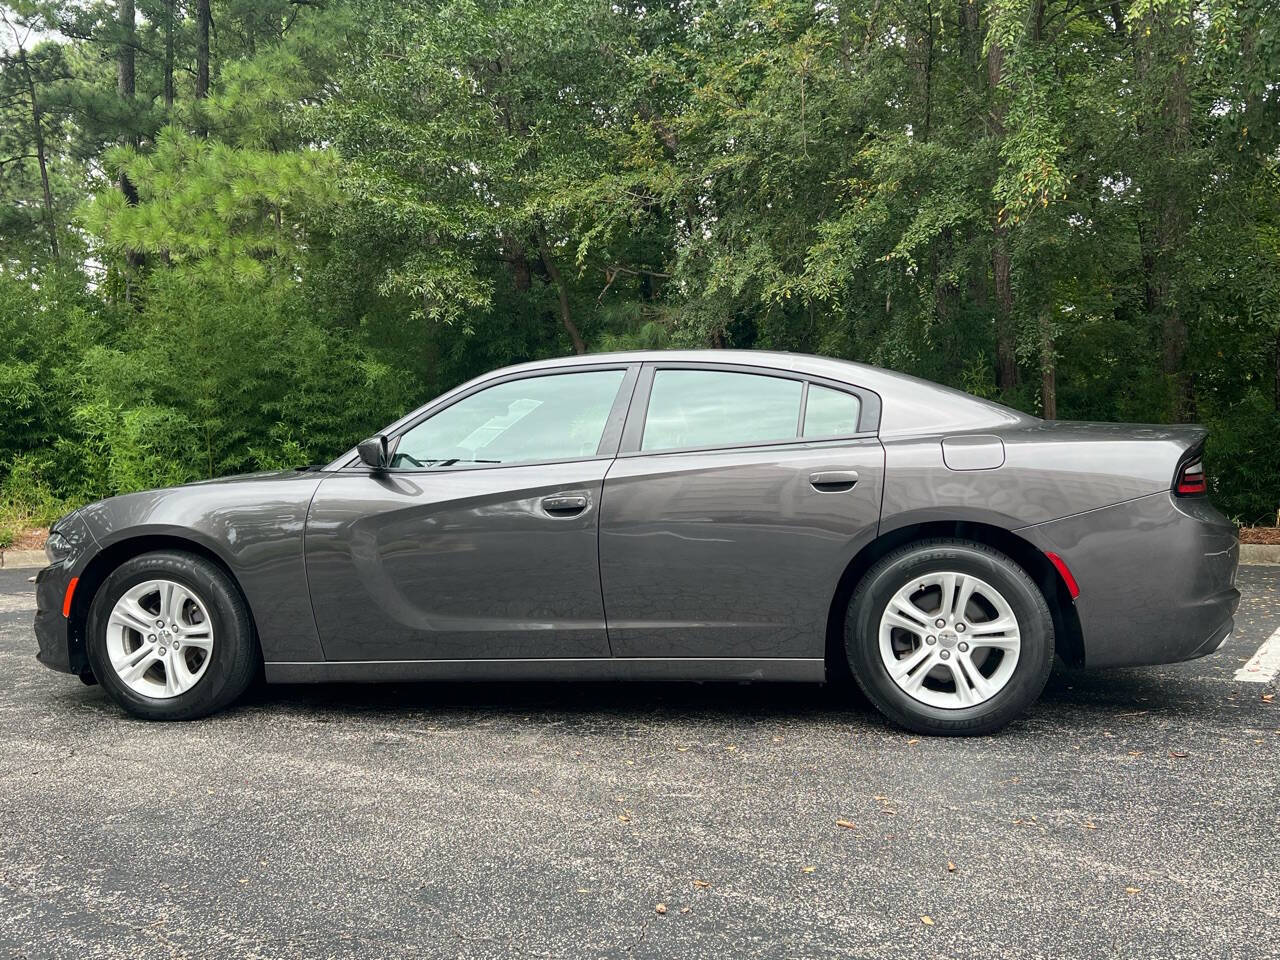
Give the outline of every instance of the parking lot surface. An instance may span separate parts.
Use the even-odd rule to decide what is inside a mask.
[[[1239,682],[1234,675],[1280,625],[1280,567],[1245,567],[1237,632],[1218,654],[1184,665],[1094,673],[1059,669],[1033,712],[998,736],[961,740],[919,738],[890,727],[852,690],[817,686],[517,684],[262,688],[238,709],[192,724],[150,724],[126,718],[100,691],[35,663],[33,571],[0,569],[0,957],[459,957],[814,958],[827,957],[1280,957],[1280,705],[1274,682]]]

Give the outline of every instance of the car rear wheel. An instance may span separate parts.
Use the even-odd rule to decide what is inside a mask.
[[[986,734],[1002,728],[1038,698],[1047,680],[1053,659],[1054,638],[1052,618],[1042,593],[1023,569],[1003,553],[981,543],[947,539],[909,544],[885,556],[866,573],[852,596],[846,619],[846,650],[853,675],[872,702],[890,719],[915,732],[949,735]]]
[[[145,553],[123,563],[107,577],[92,601],[88,626],[88,653],[93,672],[112,698],[129,713],[145,719],[181,720],[197,718],[219,710],[238,698],[254,679],[258,664],[249,612],[234,583],[221,568],[203,557],[175,551]]]

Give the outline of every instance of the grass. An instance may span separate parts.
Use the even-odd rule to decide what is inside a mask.
[[[33,509],[29,506],[12,501],[0,500],[0,551],[18,548],[25,548],[27,540],[34,543],[43,541],[41,534],[48,525],[65,511],[60,504],[43,504],[41,509]]]

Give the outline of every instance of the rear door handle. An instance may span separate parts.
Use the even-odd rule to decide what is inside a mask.
[[[856,471],[823,471],[810,474],[809,479],[810,483],[815,490],[822,492],[838,492],[850,490],[858,482],[859,476]]]
[[[545,512],[554,516],[573,516],[585,510],[588,504],[588,497],[580,495],[557,495],[543,498],[541,504]]]

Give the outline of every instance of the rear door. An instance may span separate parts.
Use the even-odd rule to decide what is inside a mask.
[[[598,571],[597,536],[603,479],[617,447],[638,364],[529,372],[484,384],[421,417],[394,436],[393,466],[384,472],[353,465],[322,481],[313,499],[306,534],[307,571],[318,628],[327,660],[446,660],[607,657],[609,653]]]
[[[712,364],[654,363],[642,368],[618,456],[605,479],[600,526],[600,564],[611,649],[615,657],[822,658],[827,616],[841,574],[858,549],[877,535],[885,459],[878,438],[879,398],[873,393],[788,372]]]

